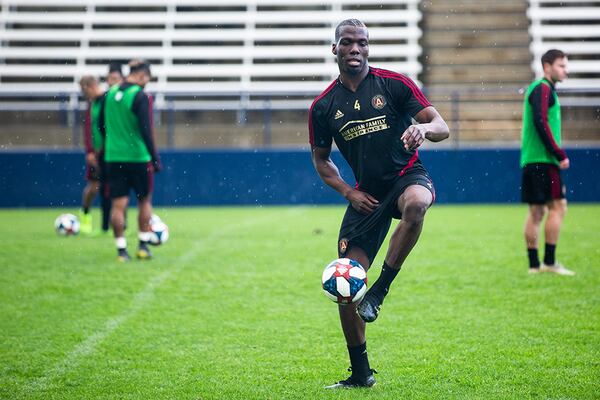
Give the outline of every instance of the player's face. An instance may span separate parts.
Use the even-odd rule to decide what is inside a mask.
[[[138,71],[129,75],[129,76],[128,80],[142,87],[142,88],[146,86],[150,80],[151,78],[150,74],[144,71]]]
[[[151,78],[150,74],[146,73],[147,72],[142,72],[140,78],[140,86],[144,87],[147,85]]]
[[[566,79],[568,74],[567,63],[568,61],[566,57],[556,59],[552,65],[548,65],[549,70],[551,78],[555,82],[560,82]]]
[[[369,41],[367,28],[363,27],[349,26],[343,26],[341,28],[339,41],[332,46],[332,53],[337,56],[337,61],[340,72],[352,75],[357,75],[366,68],[369,51]]]
[[[80,86],[85,98],[89,100],[91,100],[93,99],[94,89],[95,88],[90,85],[82,85]]]
[[[122,82],[123,78],[121,74],[117,72],[112,72],[107,75],[107,79],[106,80],[109,86],[114,86],[112,85],[118,84]]]

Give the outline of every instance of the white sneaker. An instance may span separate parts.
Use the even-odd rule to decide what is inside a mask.
[[[535,268],[529,268],[528,273],[531,274],[539,274],[541,272],[539,267]]]
[[[547,265],[543,263],[542,263],[540,268],[540,272],[546,272],[555,273],[559,275],[571,276],[575,275],[575,272],[565,268],[562,264],[561,264],[557,262],[553,265]]]

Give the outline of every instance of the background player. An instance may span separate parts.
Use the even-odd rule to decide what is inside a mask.
[[[337,58],[340,75],[313,103],[309,112],[309,129],[313,163],[322,180],[346,198],[349,203],[340,230],[337,255],[357,260],[367,269],[371,265],[389,229],[393,217],[402,219],[392,236],[380,277],[369,289],[360,305],[339,306],[339,314],[349,353],[352,373],[349,378],[329,387],[369,387],[375,383],[366,350],[365,323],[374,321],[392,282],[419,237],[426,211],[434,199],[433,185],[418,157],[417,148],[427,139],[438,142],[450,136],[446,123],[413,82],[406,76],[389,71],[369,67],[367,60],[369,53],[369,40],[367,27],[359,20],[343,20],[336,28],[332,52]],[[333,140],[351,167],[357,180],[356,187],[349,186],[341,177],[330,157]],[[412,124],[411,116],[419,123]]]
[[[111,62],[109,65],[109,70],[106,79],[107,84],[109,88],[116,84],[122,83],[124,79],[122,71],[122,66],[120,62]]]
[[[152,214],[152,205],[153,173],[160,171],[160,162],[154,143],[153,135],[152,98],[142,90],[151,78],[150,64],[143,60],[134,60],[129,63],[130,72],[125,81],[119,85],[112,86],[108,92],[100,117],[100,126],[106,137],[105,159],[107,164],[109,185],[112,201],[112,222],[119,261],[129,261],[130,257],[127,251],[127,244],[124,235],[125,211],[128,205],[130,190],[134,190],[138,203],[138,234],[139,242],[137,257],[141,259],[149,259],[152,255],[148,247],[150,236],[149,222]]]
[[[528,253],[530,273],[551,272],[563,275],[575,275],[556,261],[555,252],[561,226],[567,207],[565,192],[560,170],[569,168],[570,162],[565,152],[561,147],[561,112],[558,97],[555,91],[555,83],[567,78],[567,57],[561,50],[549,50],[542,57],[544,77],[533,82],[526,91],[524,103],[520,165],[522,169],[522,201],[529,204],[529,210],[526,220],[524,234]],[[545,250],[544,261],[541,267],[538,252],[538,241],[540,226],[545,215],[548,209],[548,215],[545,225]]]
[[[102,221],[102,230],[108,233],[110,216],[110,200],[105,177],[106,173],[103,154],[104,140],[98,128],[98,118],[103,104],[105,93],[96,78],[90,75],[84,75],[79,82],[82,92],[88,101],[88,105],[84,127],[84,140],[86,155],[86,176],[87,184],[83,191],[82,200],[82,208],[80,216],[81,224],[81,232],[90,234],[93,228],[92,217],[90,210],[92,203],[99,191],[101,195]]]

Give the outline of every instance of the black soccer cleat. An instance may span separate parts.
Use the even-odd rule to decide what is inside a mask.
[[[118,249],[118,253],[117,260],[119,262],[129,262],[131,259],[126,249]]]
[[[139,245],[138,250],[136,254],[138,259],[143,260],[150,260],[152,257],[152,253],[148,247],[147,243],[143,242],[140,242]]]
[[[370,374],[363,377],[358,377],[353,374],[348,378],[344,380],[338,382],[332,385],[326,386],[325,389],[341,389],[364,388],[369,388],[375,385],[376,383],[374,376],[377,372],[371,368]],[[352,369],[350,368],[347,370],[351,371]]]
[[[372,322],[376,320],[380,311],[381,306],[383,302],[383,298],[382,298],[369,292],[367,292],[357,308],[357,313],[364,321],[368,323]]]

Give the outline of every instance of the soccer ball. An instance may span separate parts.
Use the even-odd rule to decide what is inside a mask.
[[[150,219],[150,224],[152,225],[153,223],[162,222],[161,218],[158,215],[154,214],[153,213]]]
[[[169,231],[167,225],[163,222],[155,215],[153,215],[150,221],[150,228],[151,234],[150,243],[153,245],[159,245],[166,242],[169,237]]]
[[[367,275],[365,269],[357,261],[346,258],[341,258],[335,260],[326,266],[322,276],[322,286],[324,294],[333,301],[339,304],[350,304],[360,301],[363,297],[367,289]]]
[[[66,236],[75,235],[79,233],[80,228],[80,224],[77,217],[72,214],[60,214],[56,219],[54,224],[56,232],[60,235]]]

